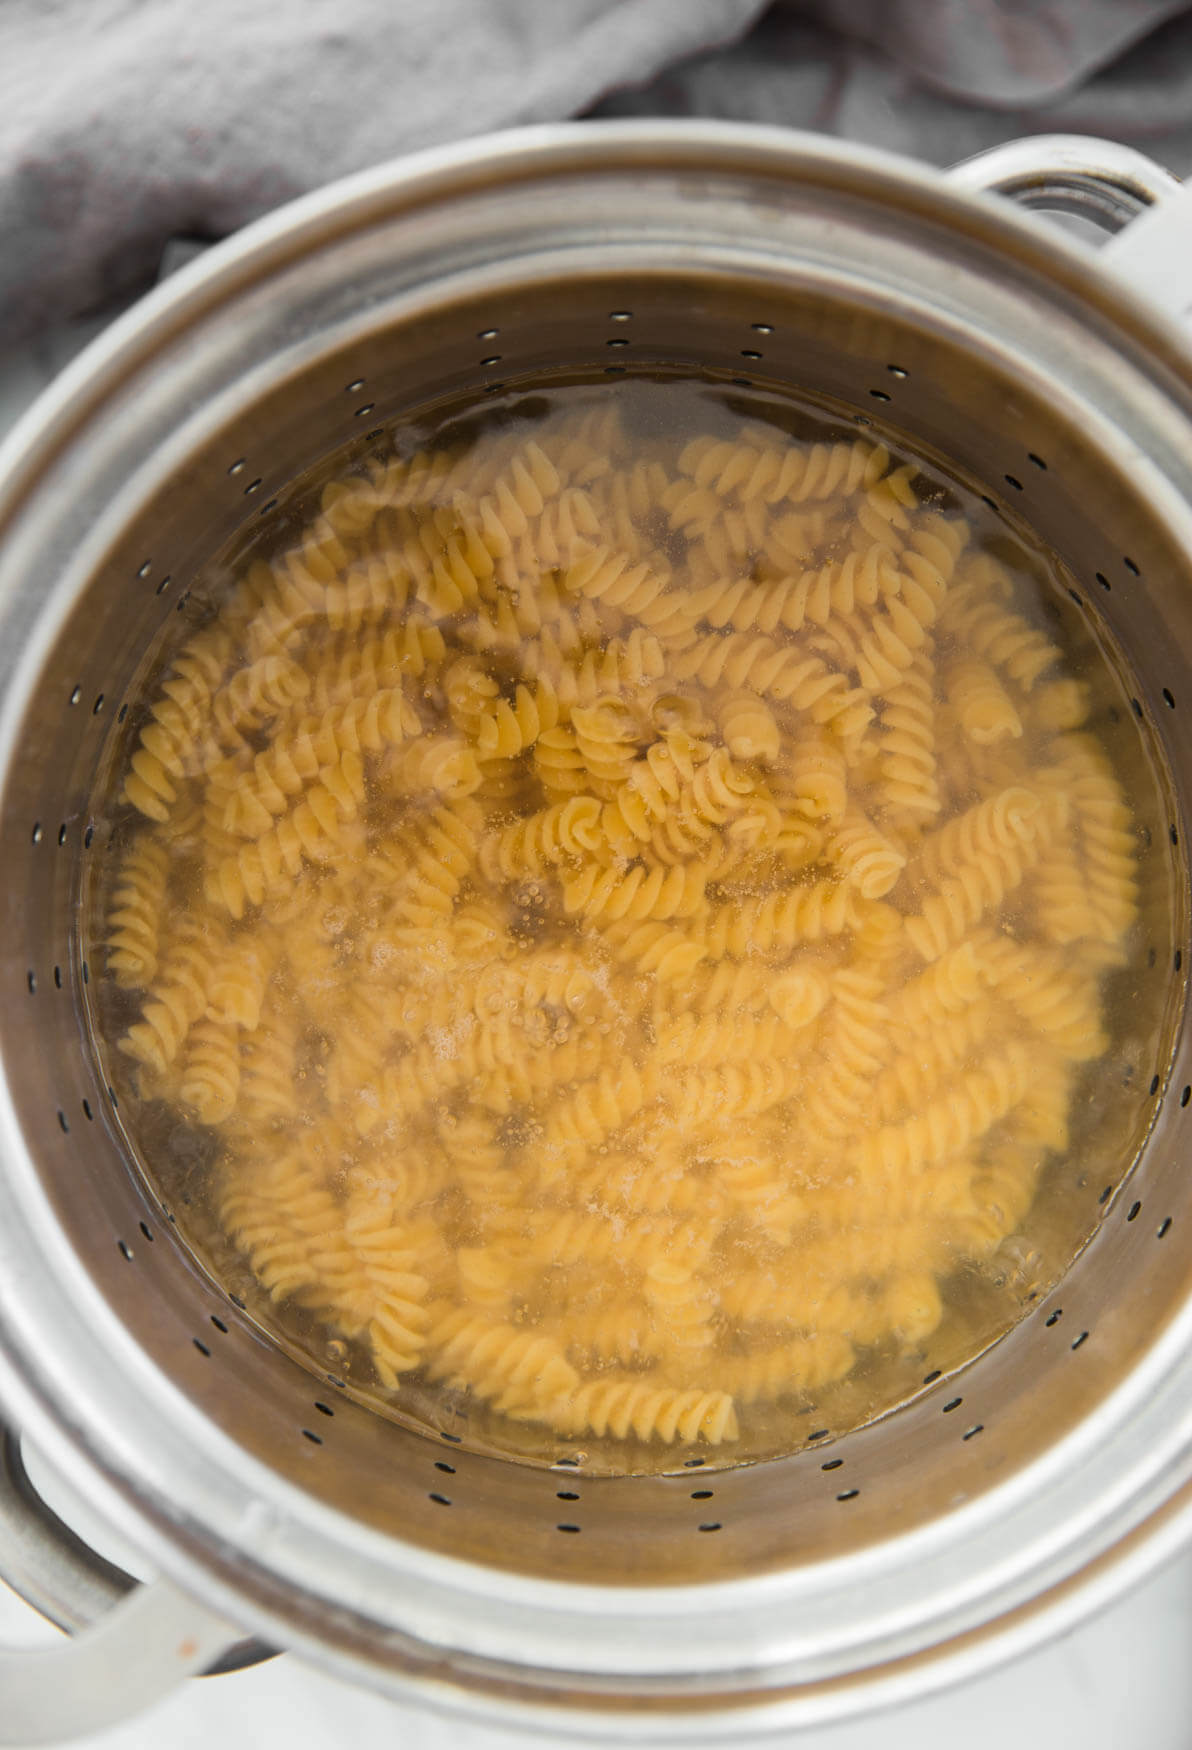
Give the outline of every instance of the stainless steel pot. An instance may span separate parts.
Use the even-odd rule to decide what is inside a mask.
[[[638,124],[534,129],[424,155],[343,182],[265,219],[176,277],[110,329],[47,393],[0,453],[0,837],[5,925],[0,960],[0,1406],[162,1575],[49,1654],[0,1655],[0,1741],[26,1741],[108,1721],[250,1634],[392,1693],[580,1737],[698,1742],[826,1721],[964,1677],[1075,1621],[1163,1559],[1192,1529],[1191,1043],[1134,1069],[1135,1166],[1114,1145],[1081,1192],[1094,1237],[1059,1284],[1000,1344],[873,1425],[777,1462],[617,1479],[501,1461],[381,1420],[267,1340],[205,1276],[124,1154],[116,1115],[86,1037],[78,894],[104,840],[89,811],[152,640],[206,559],[313,459],[437,392],[508,380],[557,364],[674,363],[723,381],[759,370],[885,420],[994,488],[1071,567],[1077,609],[1118,648],[1141,727],[1167,773],[1147,821],[1154,881],[1148,1003],[1173,1017],[1182,1005],[1189,947],[1183,843],[1192,763],[1192,347],[1177,321],[1192,298],[1192,195],[1138,155],[1096,141],[1032,140],[946,175],[836,143],[738,126]],[[0,1556],[16,1586],[72,1629],[123,1587],[41,1516],[10,1444]],[[1098,255],[981,189],[1001,189],[1022,204],[1068,207],[1116,233]]]

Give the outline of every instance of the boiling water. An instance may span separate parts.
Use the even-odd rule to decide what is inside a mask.
[[[135,1153],[218,1278],[295,1351],[395,1413],[523,1457],[570,1452],[612,1470],[673,1462],[677,1447],[739,1462],[866,1420],[997,1338],[1087,1237],[1087,1175],[1138,1144],[1133,1064],[1156,1049],[1137,1001],[1146,846],[1122,793],[1150,779],[1114,670],[1066,599],[1062,568],[971,489],[835,416],[780,396],[632,379],[550,386],[432,414],[296,486],[254,548],[226,555],[192,597],[192,635],[154,664],[112,796],[115,876],[94,910],[108,959],[95,1026]]]

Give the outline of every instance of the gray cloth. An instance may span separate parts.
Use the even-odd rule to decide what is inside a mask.
[[[695,56],[646,87],[610,95],[599,107],[599,114],[704,115],[810,128],[946,165],[1022,134],[1055,132],[1099,135],[1132,144],[1182,176],[1192,173],[1192,9],[1182,0],[845,0],[806,0],[774,7],[745,40],[715,55]],[[850,32],[828,27],[830,18]]]
[[[300,192],[411,149],[502,127],[575,115],[614,85],[649,77],[677,58],[737,36],[764,10],[765,0],[380,0],[30,0],[0,0],[0,338],[10,340],[51,318],[92,308],[152,277],[166,239],[177,234],[218,237]]]
[[[791,0],[766,12],[765,0],[333,0],[201,0],[0,0],[0,345],[13,343],[51,321],[117,302],[151,280],[171,236],[219,237],[298,192],[410,149],[519,123],[585,114],[712,114],[813,128],[946,162],[1018,133],[1053,129],[1108,133],[1140,144],[1181,171],[1192,166],[1192,22],[1181,0]]]

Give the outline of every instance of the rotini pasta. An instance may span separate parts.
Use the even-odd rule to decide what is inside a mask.
[[[538,1423],[566,1439],[731,1443],[762,1405],[812,1399],[874,1346],[913,1354],[944,1318],[952,1269],[989,1256],[1026,1217],[1049,1155],[1067,1149],[1077,1078],[1108,1046],[1099,981],[1127,953],[1137,904],[1136,830],[1095,723],[1093,691],[1070,676],[1006,566],[970,542],[970,526],[879,443],[794,440],[759,422],[690,437],[630,436],[614,400],[458,443],[375,458],[321,490],[316,514],[283,552],[250,562],[214,617],[181,648],[137,723],[118,792],[130,825],[107,894],[105,947],[120,1046],[140,1097],[210,1138],[213,1211],[265,1295],[320,1321],[380,1389],[467,1392],[514,1425]]]

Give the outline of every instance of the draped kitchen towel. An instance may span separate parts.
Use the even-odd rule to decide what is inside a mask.
[[[151,281],[171,237],[218,238],[301,191],[411,149],[506,126],[581,115],[708,114],[812,128],[947,162],[1017,133],[1056,130],[1110,133],[1143,146],[1181,172],[1192,165],[1192,14],[1171,0],[790,0],[766,9],[765,0],[333,0],[15,0],[0,0],[0,350],[53,322],[118,303]]]

